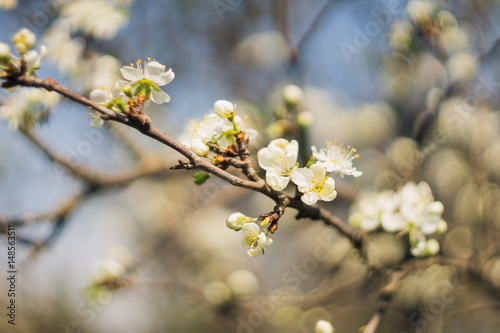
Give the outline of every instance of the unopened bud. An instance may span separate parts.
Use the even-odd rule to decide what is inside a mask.
[[[10,63],[11,59],[10,48],[8,44],[0,42],[0,65],[7,65]]]
[[[226,100],[219,100],[214,103],[214,108],[217,114],[222,117],[228,118],[232,118],[234,115],[236,108],[234,104]]]
[[[436,255],[439,251],[440,250],[440,246],[437,240],[433,239],[428,239],[430,240],[427,240],[425,248],[425,255],[430,256]]]
[[[244,214],[238,212],[232,214],[227,218],[226,223],[227,227],[236,231],[238,231],[242,229],[243,225],[250,222],[254,222],[256,219],[244,215]]]
[[[438,224],[438,227],[436,233],[441,234],[446,232],[448,227],[448,226],[445,220],[441,219]]]
[[[196,138],[190,142],[190,148],[193,152],[199,156],[207,156],[208,152],[209,152],[209,148],[202,139]]]
[[[302,111],[297,114],[296,121],[299,126],[305,128],[307,128],[313,125],[315,120],[315,119],[314,115],[310,112],[306,111]]]
[[[294,107],[302,101],[303,97],[303,92],[301,88],[295,85],[291,84],[289,84],[283,88],[283,98],[288,107]]]

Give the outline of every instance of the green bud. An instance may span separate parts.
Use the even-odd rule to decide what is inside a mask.
[[[132,98],[133,96],[133,94],[132,89],[133,89],[131,85],[126,85],[121,89],[127,97]]]
[[[195,183],[195,184],[200,185],[204,184],[211,176],[209,173],[203,172],[198,172],[194,174],[193,179]]]

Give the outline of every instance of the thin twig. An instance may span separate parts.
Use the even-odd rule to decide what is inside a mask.
[[[118,173],[108,173],[96,170],[86,166],[74,163],[67,157],[51,151],[47,144],[42,141],[32,130],[27,130],[20,127],[19,130],[38,148],[52,161],[60,165],[74,176],[81,179],[94,186],[111,186],[124,185],[138,178],[151,175],[159,174],[168,170],[170,166],[168,162],[161,158],[150,155],[145,155],[143,159],[134,167],[126,171]]]
[[[382,318],[388,307],[401,278],[405,275],[400,271],[394,271],[389,278],[389,282],[380,292],[377,298],[376,312],[373,315],[368,324],[364,327],[363,333],[375,333]]]

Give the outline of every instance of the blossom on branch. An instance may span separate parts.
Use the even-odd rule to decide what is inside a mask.
[[[326,148],[319,150],[314,146],[311,147],[314,158],[317,160],[317,164],[322,165],[326,170],[328,172],[340,173],[342,175],[351,175],[355,177],[361,176],[362,172],[353,167],[353,160],[360,156],[356,153],[356,149],[344,144],[338,145],[336,141],[334,143],[330,142],[326,142]]]
[[[244,249],[246,249],[249,256],[254,257],[258,256],[261,254],[265,253],[264,246],[268,246],[273,243],[272,239],[268,238],[265,231],[261,231],[258,225],[254,223],[247,223],[243,225],[242,229],[245,234],[242,239],[241,243]]]
[[[415,256],[424,256],[436,254],[439,250],[439,244],[434,240],[427,240],[426,235],[445,232],[447,227],[446,223],[442,218],[442,214],[444,209],[443,204],[439,201],[435,201],[431,190],[428,184],[422,181],[418,185],[410,181],[397,192],[387,191],[373,194],[361,200],[359,204],[359,212],[353,213],[350,218],[350,223],[366,231],[372,231],[380,226],[385,230],[389,232],[397,232],[400,236],[408,234],[411,248],[411,253]]]
[[[298,167],[297,163],[298,151],[299,147],[297,141],[293,140],[290,142],[285,139],[276,139],[271,141],[267,147],[260,150],[257,154],[260,167],[266,171],[266,180],[267,184],[277,191],[282,190],[288,185],[290,178],[292,172]]]
[[[12,131],[20,127],[29,130],[37,122],[44,121],[47,117],[48,110],[59,101],[59,95],[53,92],[32,88],[22,88],[18,92],[11,94],[3,106],[0,106],[0,117],[4,118],[9,120],[9,127]]]
[[[146,100],[150,99],[157,104],[161,104],[170,101],[170,96],[159,88],[169,83],[174,79],[175,75],[171,69],[166,70],[166,66],[161,64],[155,60],[147,62],[143,65],[141,60],[137,60],[135,68],[132,63],[130,66],[125,66],[120,69],[123,76],[134,89],[135,87],[134,96],[144,93]]]
[[[318,200],[327,201],[331,201],[335,199],[337,195],[335,188],[335,181],[330,177],[326,176],[326,169],[321,165],[315,164],[308,168],[300,168],[292,172],[291,175],[292,181],[298,186],[298,190],[305,194],[300,198],[303,202],[309,205],[315,204]]]

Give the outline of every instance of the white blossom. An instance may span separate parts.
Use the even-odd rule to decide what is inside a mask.
[[[272,239],[268,238],[264,231],[260,231],[260,229],[258,225],[254,223],[247,223],[243,225],[242,229],[245,234],[242,239],[241,243],[244,249],[246,249],[249,256],[254,257],[258,256],[264,252],[264,246],[268,246],[273,243]]]
[[[48,108],[49,109],[59,101],[59,95],[53,92],[49,92],[44,90],[31,88],[23,88],[12,94],[9,97],[3,106],[0,106],[0,116],[5,119],[8,119],[10,129],[14,130],[21,126],[27,129],[31,128],[36,122],[42,120],[46,117]]]
[[[107,87],[100,88],[102,89],[97,89],[93,90],[90,94],[90,99],[95,103],[104,106],[113,110],[120,113],[120,110],[110,104],[115,98],[115,96],[119,96],[120,92],[120,84],[118,81],[112,93]],[[97,114],[91,116],[95,119],[93,119],[90,124],[95,128],[99,128],[104,125],[104,121],[102,118],[100,113],[95,113]]]
[[[308,168],[300,168],[292,172],[291,175],[292,181],[298,186],[298,190],[302,193],[304,193],[301,198],[303,202],[309,205],[315,204],[318,200],[327,201],[331,201],[335,199],[337,195],[335,188],[335,181],[330,177],[326,176],[326,169],[321,165],[315,164]]]
[[[40,69],[41,63],[41,62],[45,57],[47,52],[47,48],[46,47],[42,45],[40,48],[40,52],[33,50],[28,51],[25,56],[25,59],[27,63],[27,72],[29,73],[35,70],[36,70]]]
[[[224,131],[225,123],[225,119],[221,117],[214,113],[210,113],[212,114],[205,115],[203,121],[200,123],[196,123],[192,120],[191,131],[191,135],[192,139],[198,138],[206,142],[210,142],[215,141],[219,138]]]
[[[441,202],[435,201],[430,188],[426,182],[420,182],[417,186],[414,182],[409,182],[398,192],[400,201],[399,212],[408,229],[414,228],[418,228],[426,235],[434,233],[438,230],[444,208]]]
[[[32,49],[36,41],[36,37],[35,34],[28,29],[27,28],[23,28],[20,30],[14,35],[12,40],[18,52],[23,55],[27,53],[28,51]]]
[[[135,68],[134,66],[123,66],[120,70],[124,78],[133,86],[144,82],[151,87],[151,99],[154,103],[161,104],[170,101],[170,96],[158,88],[169,83],[174,79],[175,75],[171,69],[166,70],[165,66],[156,61],[149,61],[143,66],[141,60],[137,60]]]
[[[361,220],[358,226],[363,230],[369,232],[375,230],[378,226],[382,225],[383,229],[390,232],[396,232],[402,230],[405,225],[402,220],[395,212],[399,205],[398,196],[392,191],[384,191],[379,193],[374,193],[362,199],[359,204],[359,209],[361,216]]]
[[[262,169],[266,170],[266,182],[275,190],[279,191],[284,189],[288,185],[291,174],[297,167],[298,147],[297,141],[293,140],[290,143],[288,140],[279,138],[271,141],[267,147],[263,148],[257,153],[259,165],[260,165]]]
[[[334,143],[330,142],[326,142],[326,148],[319,150],[314,146],[311,147],[314,158],[317,160],[317,164],[321,165],[325,168],[327,172],[332,172],[339,173],[342,175],[351,175],[355,177],[361,176],[362,172],[353,167],[353,160],[360,156],[356,153],[356,149],[344,144],[338,145],[336,141]]]
[[[447,228],[447,224],[442,218],[442,214],[444,209],[443,204],[439,201],[435,201],[431,190],[429,186],[426,182],[421,182],[417,184],[409,182],[398,191],[386,191],[379,193],[373,194],[361,200],[359,204],[359,211],[352,214],[350,220],[365,231],[371,231],[381,225],[383,229],[389,232],[398,232],[400,236],[408,234],[412,255],[417,256],[426,256],[436,254],[439,250],[439,244],[434,240],[427,240],[426,235],[445,232]]]
[[[61,16],[66,18],[70,23],[74,30],[83,30],[85,34],[101,39],[108,39],[113,38],[124,25],[126,25],[129,19],[126,8],[130,4],[116,1],[102,0],[75,0],[67,3],[61,7]]]

